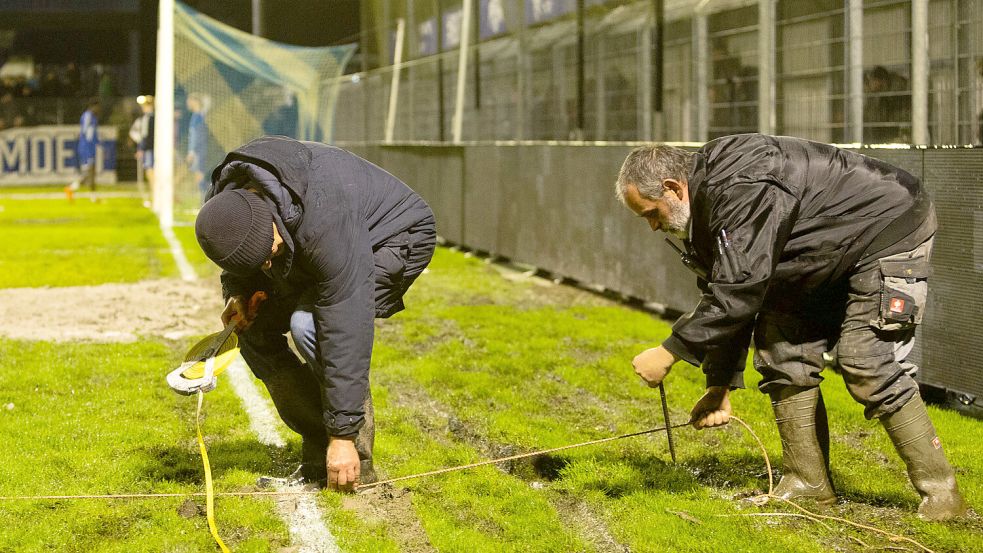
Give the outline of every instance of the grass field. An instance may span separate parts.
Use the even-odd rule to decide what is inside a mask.
[[[430,268],[407,295],[407,311],[378,324],[372,376],[378,428],[376,466],[389,478],[663,425],[658,393],[640,384],[628,362],[639,349],[656,344],[669,333],[669,323],[578,290],[528,278],[455,251],[440,248]],[[317,499],[343,551],[600,551],[818,551],[916,550],[912,545],[834,523],[823,526],[801,518],[742,516],[792,510],[779,504],[757,507],[741,499],[768,489],[763,457],[743,429],[734,425],[713,431],[676,430],[677,465],[670,461],[663,433],[508,464],[417,480],[352,496],[323,492]],[[201,491],[203,476],[194,436],[194,401],[172,394],[162,379],[192,341],[148,336],[132,344],[0,340],[0,495],[90,494]],[[0,199],[0,228],[18,244],[0,258],[0,288],[131,282],[177,274],[153,217],[134,199],[121,198],[98,203]],[[200,500],[168,499],[0,502],[0,551],[214,551]],[[918,540],[934,551],[983,551],[983,523],[978,516],[947,524],[921,522],[914,514],[918,500],[887,437],[876,422],[866,421],[835,373],[822,384],[831,419],[833,476],[842,501],[821,513],[848,518]],[[282,450],[262,445],[251,432],[240,401],[224,381],[206,397],[204,426],[217,491],[251,490],[257,475],[287,472],[300,456],[298,439],[281,427],[289,445]],[[269,498],[217,499],[219,532],[234,551],[291,552],[288,531]],[[982,422],[930,407],[967,499],[977,507],[983,500],[983,464],[977,451]],[[767,400],[752,388],[733,395],[734,409],[762,437],[774,464],[780,466],[780,444]],[[680,364],[666,382],[674,422],[682,422],[702,390],[702,374]],[[194,267],[210,279],[216,274],[195,246],[191,228],[175,229]],[[748,370],[749,387],[758,378]]]

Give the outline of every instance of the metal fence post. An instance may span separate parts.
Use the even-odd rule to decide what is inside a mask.
[[[708,59],[708,26],[707,15],[702,11],[697,11],[693,17],[692,46],[695,60],[694,85],[694,94],[696,98],[695,106],[696,136],[687,137],[689,140],[704,142],[708,140],[709,130]]]
[[[929,68],[928,49],[929,45],[928,28],[928,0],[912,0],[912,65],[911,72],[912,94],[912,144],[924,145],[928,143],[928,78]]]
[[[760,132],[773,135],[776,131],[776,91],[775,82],[776,38],[776,0],[759,0],[758,10],[758,56],[759,70],[758,93],[758,127]]]
[[[847,0],[847,23],[849,28],[847,57],[848,105],[848,124],[847,137],[848,142],[863,143],[863,0]]]

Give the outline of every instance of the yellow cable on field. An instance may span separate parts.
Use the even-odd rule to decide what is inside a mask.
[[[211,471],[206,449],[201,430],[201,410],[203,401],[204,393],[199,390],[198,395],[196,418],[196,423],[197,437],[199,448],[202,458],[205,476],[206,494],[206,513],[207,521],[211,534],[221,549],[223,553],[231,553],[220,537],[217,528],[214,515],[214,496]]]

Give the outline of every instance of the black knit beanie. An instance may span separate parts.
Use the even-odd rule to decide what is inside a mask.
[[[256,272],[270,256],[273,243],[273,218],[271,210],[263,198],[257,194],[244,189],[234,189],[220,192],[204,204],[198,214],[195,226],[196,237],[202,249],[208,257],[223,269],[237,275],[245,276]]]

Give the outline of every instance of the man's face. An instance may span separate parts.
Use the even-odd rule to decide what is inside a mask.
[[[266,260],[261,267],[261,270],[266,274],[272,278],[272,276],[270,272],[272,268],[273,258],[279,256],[285,251],[283,246],[284,242],[274,222],[272,230],[274,239],[271,249],[271,255]]]
[[[662,197],[656,200],[643,196],[635,185],[629,185],[625,191],[625,200],[628,207],[637,215],[645,219],[653,231],[662,231],[681,238],[688,238],[687,233],[690,216],[690,210],[688,198],[688,188],[686,183],[667,179],[665,183],[665,192]]]

